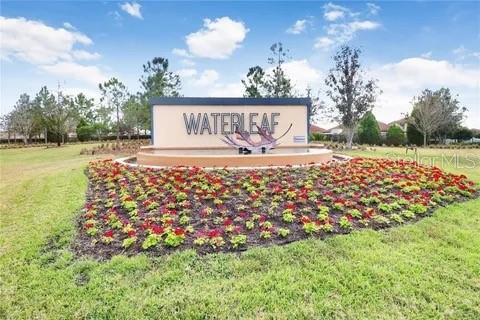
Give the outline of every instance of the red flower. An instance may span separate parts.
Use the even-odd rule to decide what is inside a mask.
[[[295,204],[292,202],[288,202],[285,204],[285,208],[288,209],[294,210],[295,208]]]
[[[184,229],[179,227],[178,227],[174,229],[174,234],[178,236],[183,236],[185,233]]]
[[[212,229],[207,232],[207,236],[210,238],[213,238],[221,236],[221,231],[218,229]]]
[[[135,237],[136,235],[136,231],[134,230],[129,230],[127,234],[128,234],[128,237]]]
[[[153,225],[152,223],[151,228],[152,233],[156,234],[160,234],[164,233],[164,228],[158,225],[154,224]]]
[[[108,230],[104,232],[104,236],[107,237],[112,238],[113,236],[113,230],[109,229],[111,230]]]
[[[228,226],[232,224],[233,222],[231,218],[227,217],[223,222],[224,227],[225,226]]]
[[[312,222],[311,221],[311,219],[307,216],[302,216],[301,218],[301,222],[305,224],[306,223]]]

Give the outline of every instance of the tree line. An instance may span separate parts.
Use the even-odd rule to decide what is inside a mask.
[[[333,66],[329,71],[324,81],[326,88],[325,92],[330,101],[321,101],[318,96],[311,96],[311,89],[307,89],[306,95],[312,98],[312,109],[311,116],[315,117],[322,113],[336,122],[341,124],[348,148],[351,148],[354,136],[358,135],[360,140],[373,144],[380,144],[380,132],[378,125],[371,112],[378,97],[382,92],[378,85],[378,80],[368,78],[360,61],[361,49],[344,45],[333,55]],[[443,141],[448,138],[469,137],[468,129],[460,127],[467,108],[461,106],[456,96],[455,97],[447,87],[434,91],[426,89],[413,99],[411,111],[405,115],[405,121],[408,125],[409,140],[417,141],[420,134],[424,146],[432,139]],[[271,55],[268,59],[268,64],[272,65],[272,71],[268,73],[258,65],[250,68],[247,74],[246,80],[242,80],[245,90],[245,97],[291,97],[299,95],[294,86],[283,70],[283,65],[288,58],[288,50],[283,48],[282,43],[275,43],[270,47]],[[402,129],[397,126],[390,126],[386,139],[393,144],[402,144],[406,141]],[[371,121],[373,116],[374,125],[370,125]]]
[[[112,78],[99,84],[100,98],[98,102],[82,93],[73,96],[64,94],[59,86],[53,93],[44,85],[33,98],[26,93],[21,94],[12,111],[1,118],[2,129],[7,132],[9,136],[18,134],[22,136],[25,144],[31,143],[32,139],[42,135],[46,142],[55,142],[59,145],[64,142],[69,132],[76,132],[79,141],[85,141],[94,139],[101,140],[114,133],[118,142],[121,135],[126,134],[130,139],[135,135],[139,137],[141,131],[149,130],[151,117],[148,101],[153,96],[179,96],[181,85],[180,77],[169,70],[169,64],[168,59],[157,57],[143,65],[143,73],[139,79],[141,90],[135,93],[130,93],[126,85],[116,78]]]
[[[102,139],[109,135],[115,134],[118,141],[124,133],[130,138],[150,129],[151,115],[148,100],[156,96],[180,96],[181,82],[179,75],[169,71],[169,62],[167,58],[157,57],[143,65],[143,73],[139,79],[141,91],[132,94],[118,78],[112,78],[98,86],[101,94],[100,101],[96,102],[82,93],[75,96],[64,95],[60,88],[53,94],[45,85],[33,98],[26,94],[22,94],[10,113],[2,117],[1,125],[5,131],[21,134],[25,143],[29,143],[33,136],[43,134],[45,141],[54,141],[60,145],[68,132],[76,131],[79,140]],[[353,139],[356,134],[366,136],[365,125],[360,126],[362,119],[368,118],[381,92],[377,80],[368,77],[360,61],[361,50],[344,45],[333,55],[333,66],[329,71],[325,79],[325,94],[329,101],[322,101],[319,96],[320,87],[315,95],[310,87],[299,93],[285,71],[284,64],[290,59],[289,52],[280,41],[270,46],[270,55],[266,61],[270,67],[267,71],[258,64],[249,68],[245,79],[241,80],[244,87],[244,97],[252,98],[267,97],[293,97],[306,96],[311,98],[312,104],[310,115],[312,123],[321,113],[342,125],[348,148],[352,146]],[[427,89],[413,99],[411,112],[404,117],[416,133],[421,135],[425,146],[433,138],[443,139],[460,129],[466,108],[461,107],[457,97],[453,96],[448,87],[434,91]]]

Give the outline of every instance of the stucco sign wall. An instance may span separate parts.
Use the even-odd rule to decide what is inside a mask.
[[[154,147],[165,148],[213,147],[226,146],[220,139],[223,135],[230,135],[234,133],[236,128],[249,132],[253,139],[259,139],[257,132],[257,126],[264,129],[268,129],[275,137],[282,135],[292,123],[291,129],[279,142],[284,146],[307,144],[308,130],[309,99],[301,98],[207,98],[162,98],[151,99],[152,109],[152,135]]]

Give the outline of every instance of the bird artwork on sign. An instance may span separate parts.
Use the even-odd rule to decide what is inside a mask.
[[[254,141],[250,135],[250,133],[246,131],[242,131],[238,130],[238,126],[235,130],[235,137],[226,135],[221,140],[228,145],[234,148],[238,149],[239,153],[247,154],[250,153],[264,153],[272,149],[273,149],[279,145],[278,141],[288,133],[292,127],[291,123],[287,130],[278,138],[274,138],[271,134],[268,129],[261,128],[257,125],[257,130],[260,137],[260,141]]]

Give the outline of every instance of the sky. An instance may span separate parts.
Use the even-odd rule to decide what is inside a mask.
[[[83,92],[94,99],[99,97],[98,83],[116,77],[127,85],[131,92],[137,92],[143,64],[155,57],[161,56],[169,59],[170,69],[181,76],[183,96],[243,96],[242,80],[251,66],[260,65],[268,70],[267,60],[271,43],[281,41],[289,50],[289,58],[284,67],[300,96],[309,87],[329,105],[324,82],[325,76],[333,65],[332,56],[341,45],[346,44],[362,49],[361,60],[367,78],[377,79],[382,92],[375,105],[374,113],[379,121],[388,122],[402,118],[411,108],[411,100],[425,88],[433,90],[448,86],[468,110],[464,125],[473,128],[480,128],[480,2],[435,2],[425,1],[397,2],[243,1],[223,2],[189,1],[2,1],[0,9],[0,94],[0,114],[11,111],[20,94],[27,93],[34,96],[44,84],[54,91],[59,84],[64,93],[73,94]],[[333,126],[327,117],[321,116],[316,122],[326,128]]]

